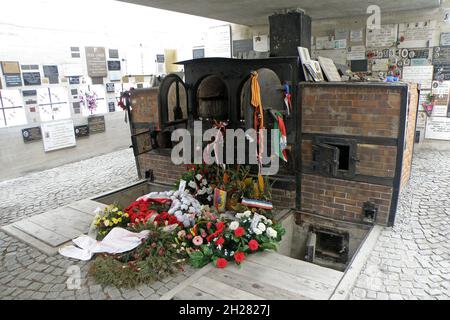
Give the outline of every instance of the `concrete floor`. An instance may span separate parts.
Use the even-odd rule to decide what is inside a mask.
[[[419,148],[415,154],[411,184],[401,196],[396,226],[384,229],[352,291],[350,299],[450,299],[450,151]],[[86,276],[89,264],[68,259],[61,256],[49,257],[0,231],[0,299],[157,299],[194,272],[188,267],[185,272],[156,283],[131,290],[118,289],[111,287],[102,288]],[[117,152],[30,175],[17,179],[0,182],[0,226],[106,191],[137,181],[134,159],[130,149]],[[66,284],[69,279],[68,267],[79,266],[82,280],[80,290],[68,290]]]

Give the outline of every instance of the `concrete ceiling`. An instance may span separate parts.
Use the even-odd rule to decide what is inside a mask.
[[[119,1],[138,4],[156,8],[168,10],[245,25],[253,25],[268,24],[268,17],[278,10],[300,8],[304,10],[314,19],[321,19],[345,17],[365,15],[367,7],[371,4],[375,4],[381,7],[381,13],[388,12],[415,9],[435,8],[439,7],[441,0],[333,0],[119,0]]]

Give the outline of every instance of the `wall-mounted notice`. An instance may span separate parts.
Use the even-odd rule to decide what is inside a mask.
[[[423,22],[407,23],[403,23],[399,25],[399,34],[398,38],[400,42],[398,48],[420,48],[434,46],[434,37],[436,30],[436,21],[425,21]]]
[[[316,50],[323,50],[334,49],[334,41],[331,41],[329,37],[328,36],[326,37],[317,37],[316,40]]]
[[[27,72],[22,74],[25,87],[26,86],[37,86],[41,85],[41,76],[39,72]]]
[[[13,75],[21,73],[20,72],[20,67],[19,62],[1,61],[2,71],[4,75],[8,75],[13,74]]]
[[[348,48],[347,59],[347,60],[351,61],[352,60],[362,60],[366,59],[366,47],[364,46],[352,46]]]
[[[397,41],[397,37],[398,25],[396,24],[391,24],[387,25],[382,25],[379,29],[367,30],[366,35],[366,46],[369,48],[374,48],[391,47],[395,45]]]
[[[423,103],[425,103],[429,104],[431,101],[430,97],[431,93],[431,90],[421,90],[420,92],[419,99],[419,103],[418,101],[419,107],[419,111],[424,111]]]
[[[43,68],[45,78],[46,76],[49,80],[49,83],[52,84],[58,84],[59,82],[59,75],[58,66],[56,65],[44,65]]]
[[[375,59],[373,60],[372,61],[372,71],[375,72],[387,72],[389,68],[389,59]]]
[[[244,55],[253,50],[253,40],[251,39],[245,39],[241,40],[234,40],[233,43],[233,57],[239,58],[239,57]]]
[[[450,140],[450,118],[442,117],[431,117],[427,119],[426,131],[425,138],[428,139],[446,140]]]
[[[231,39],[231,25],[224,25],[222,26],[218,26],[209,28],[207,34],[205,43],[205,57],[221,57],[230,58],[232,57],[231,44],[232,44]]]
[[[116,49],[109,49],[109,58],[112,59],[118,59],[119,57],[119,51]]]
[[[353,43],[362,43],[363,41],[363,34],[364,30],[362,29],[358,29],[354,30],[351,30],[350,33],[350,42]]]
[[[433,71],[433,66],[408,66],[403,68],[402,80],[405,82],[417,83],[421,85],[421,89],[431,89],[432,85]]]
[[[22,86],[22,79],[20,74],[6,74],[4,75],[6,87],[13,87]]]
[[[449,99],[450,81],[438,82],[440,81],[433,81],[432,87],[433,101],[433,109],[432,116],[441,117],[446,117],[448,108]]]
[[[88,117],[88,124],[90,133],[93,134],[98,133],[105,132],[105,120],[104,116],[90,116],[92,117]]]
[[[69,77],[69,84],[72,85],[79,85],[80,83],[80,77]]]
[[[44,123],[42,123],[41,128],[43,139],[45,152],[47,152],[61,149],[76,146],[76,141],[75,137],[73,121],[71,120],[62,120],[64,121],[59,121]]]
[[[335,32],[335,40],[346,40],[348,39],[349,31],[344,29],[336,29]]]
[[[418,112],[417,119],[417,127],[420,128],[425,128],[426,126],[427,119],[428,117],[426,113],[424,112]]]
[[[441,32],[440,42],[440,46],[450,46],[450,32],[443,32],[442,34]]]
[[[267,52],[270,50],[269,47],[269,40],[268,35],[259,35],[253,37],[253,50],[257,52]]]
[[[450,47],[435,47],[433,53],[434,76],[434,80],[443,81],[450,80]]]
[[[108,71],[120,71],[121,69],[121,61],[115,60],[109,60],[108,63]]]
[[[347,39],[343,39],[339,40],[334,40],[334,49],[346,49],[347,47]]]
[[[91,77],[103,77],[107,76],[106,58],[105,47],[85,47],[88,75]]]
[[[76,138],[80,138],[89,136],[89,129],[88,125],[80,125],[82,126],[78,126],[74,127],[74,131]]]
[[[41,128],[39,127],[32,127],[34,128],[30,128],[22,129],[22,137],[24,142],[26,143],[36,141],[38,141],[42,139]]]

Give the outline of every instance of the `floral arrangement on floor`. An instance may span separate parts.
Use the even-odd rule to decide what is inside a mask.
[[[213,201],[213,193],[216,183],[216,170],[212,170],[211,166],[203,165],[189,165],[186,173],[184,173],[176,185],[176,188],[179,189],[181,181],[185,181],[186,183],[185,189],[199,201],[203,205],[211,205]]]
[[[98,230],[99,238],[103,238],[115,227],[119,226],[134,232],[150,230],[149,236],[138,248],[123,254],[103,254],[98,256],[91,268],[90,272],[99,283],[127,287],[136,285],[140,283],[158,280],[167,275],[182,269],[183,264],[188,263],[194,267],[199,268],[211,263],[220,268],[224,268],[231,263],[242,264],[248,255],[265,250],[275,250],[285,232],[282,226],[269,218],[270,212],[257,208],[249,208],[239,203],[243,197],[252,197],[257,195],[264,200],[270,199],[270,186],[267,181],[253,178],[249,174],[250,170],[246,167],[228,168],[222,170],[209,166],[198,166],[191,168],[180,180],[177,191],[153,192],[139,198],[123,210],[114,204],[97,213],[94,223]],[[222,214],[213,206],[203,192],[198,192],[203,189],[222,187],[235,197],[231,208],[235,210],[233,214],[229,212]],[[186,181],[186,189],[180,188],[181,180]]]
[[[190,264],[195,267],[202,267],[211,262],[219,268],[223,268],[227,266],[228,262],[233,261],[239,265],[244,261],[246,256],[250,254],[268,249],[272,250],[276,250],[276,245],[281,239],[285,232],[282,226],[263,216],[251,211],[236,214],[236,220],[225,221],[199,220],[197,224],[186,233],[192,237],[185,236],[184,233],[178,234],[178,240],[186,247],[190,248],[188,251]]]

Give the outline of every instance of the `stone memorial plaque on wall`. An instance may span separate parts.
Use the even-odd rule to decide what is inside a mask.
[[[109,102],[108,105],[109,112],[115,112],[115,102]]]
[[[76,96],[78,96],[78,89],[71,89],[71,95]]]
[[[90,133],[89,130],[89,126],[87,125],[81,125],[79,126],[75,126],[74,129],[76,138],[88,137]]]
[[[81,107],[80,102],[73,102],[73,109],[75,114],[80,114],[81,112]]]
[[[37,90],[24,90],[23,89],[22,94],[24,97],[37,96]]]
[[[79,85],[80,83],[80,77],[69,77],[69,84],[72,85]]]
[[[14,61],[15,62],[7,61],[2,61],[1,63],[3,75],[15,75],[20,73],[20,67],[19,63]]]
[[[109,49],[109,58],[112,59],[118,59],[119,57],[119,51],[116,49]]]
[[[59,75],[58,66],[56,65],[44,65],[43,68],[44,76],[48,78],[50,84],[58,84],[59,82]]]
[[[92,84],[95,85],[103,85],[104,83],[104,78],[102,77],[92,77],[91,80],[92,80]]]
[[[107,76],[106,58],[105,47],[85,47],[86,54],[86,58],[88,74],[91,78],[98,77],[103,77]]]
[[[74,130],[73,121],[71,120],[61,120],[63,121],[58,121],[42,123],[41,128],[44,147],[45,152],[53,151],[57,150],[71,147],[76,146],[76,142]]]
[[[23,140],[25,143],[42,140],[41,128],[39,127],[32,127],[34,128],[30,128],[22,129],[22,136]]]
[[[22,79],[20,74],[5,74],[4,77],[5,77],[5,81],[6,87],[15,87],[22,86]]]
[[[41,76],[39,72],[25,72],[27,73],[22,73],[24,84],[26,86],[37,86],[41,85]]]
[[[113,83],[106,83],[106,89],[107,93],[114,93],[115,91],[115,84]]]
[[[119,61],[114,60],[110,60],[109,62],[108,60],[108,71],[120,71],[121,69],[121,62]]]
[[[104,116],[92,116],[88,117],[88,122],[89,130],[90,134],[94,134],[98,133],[105,132],[105,120]]]

